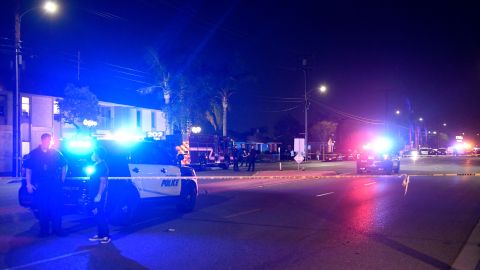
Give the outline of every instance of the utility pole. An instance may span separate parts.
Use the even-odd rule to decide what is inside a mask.
[[[13,107],[12,119],[12,176],[17,177],[19,176],[20,166],[21,139],[20,134],[20,112],[19,108],[20,94],[20,80],[19,67],[22,63],[21,54],[21,19],[20,8],[21,10],[20,0],[16,0],[15,23],[15,36],[14,43],[15,49],[15,89],[12,98],[12,109]]]
[[[303,57],[302,64],[302,68],[304,75],[304,97],[305,105],[304,109],[305,115],[305,128],[304,133],[305,131],[304,138],[304,149],[305,161],[309,160],[308,159],[308,110],[309,104],[307,93],[307,59]]]

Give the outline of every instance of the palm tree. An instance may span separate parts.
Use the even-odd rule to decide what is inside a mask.
[[[223,110],[222,119],[222,134],[223,136],[227,136],[227,114],[229,106],[229,99],[233,94],[233,93],[229,87],[224,87],[219,93],[221,100]]]

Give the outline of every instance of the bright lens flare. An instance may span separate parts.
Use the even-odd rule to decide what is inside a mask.
[[[95,170],[94,166],[87,166],[85,169],[85,171],[88,176],[92,175],[95,171]]]
[[[52,1],[48,1],[44,3],[43,9],[48,13],[53,14],[57,12],[59,7],[57,3]]]

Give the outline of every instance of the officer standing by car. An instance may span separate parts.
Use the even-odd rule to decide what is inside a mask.
[[[95,216],[95,218],[97,225],[97,234],[89,238],[90,241],[94,242],[98,241],[103,244],[107,244],[111,241],[106,213],[106,205],[108,185],[108,177],[109,171],[106,161],[105,163],[106,153],[105,148],[97,148],[92,155],[92,159],[95,163],[93,166],[92,172],[89,183],[89,195],[92,205],[92,211]]]
[[[52,137],[49,133],[41,134],[41,145],[32,151],[31,151],[24,163],[25,170],[26,184],[27,191],[31,194],[35,192],[34,199],[35,206],[38,208],[38,216],[40,228],[39,236],[44,237],[49,235],[51,226],[54,234],[58,236],[65,236],[61,226],[62,211],[63,209],[62,201],[63,193],[62,189],[66,174],[66,163],[65,159],[61,153],[55,149],[51,149]]]

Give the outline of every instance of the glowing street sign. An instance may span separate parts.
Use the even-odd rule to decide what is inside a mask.
[[[83,121],[83,125],[89,127],[93,127],[98,125],[99,124],[95,121],[93,120],[89,120],[85,119]]]

